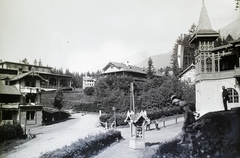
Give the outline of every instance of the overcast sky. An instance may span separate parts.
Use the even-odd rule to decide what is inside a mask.
[[[69,68],[71,72],[75,71],[80,72],[94,71],[101,70],[110,61],[123,62],[124,58],[140,52],[147,52],[149,56],[168,52],[173,49],[173,44],[181,33],[188,33],[188,30],[193,23],[197,24],[202,4],[202,0],[0,0],[0,58],[4,61],[9,61],[18,62],[22,59],[27,58],[30,64],[33,64],[34,59],[41,60],[44,66],[48,66],[65,69]],[[239,11],[235,11],[235,0],[205,0],[205,5],[207,9],[213,29],[217,30],[239,18]]]

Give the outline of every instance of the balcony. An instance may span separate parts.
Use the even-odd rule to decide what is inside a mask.
[[[29,93],[36,94],[40,92],[41,90],[41,88],[39,87],[21,87],[20,92],[22,93],[26,93],[24,94]]]
[[[62,86],[48,85],[41,85],[42,90],[47,90],[45,91],[50,90],[55,90],[59,88],[59,87],[63,89],[71,89],[71,87],[69,86]]]
[[[232,70],[218,71],[220,72],[204,73],[200,73],[196,75],[196,81],[201,80],[216,79],[232,78],[233,78],[240,75],[240,68],[236,68]]]

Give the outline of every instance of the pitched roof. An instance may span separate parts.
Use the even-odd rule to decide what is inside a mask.
[[[203,4],[200,14],[200,15],[197,27],[197,33],[217,33],[217,32],[213,30],[211,25],[210,20],[208,15],[207,10],[204,4]]]
[[[15,86],[12,86],[3,84],[2,80],[1,82],[0,80],[0,94],[4,94],[17,95],[21,95],[21,94]]]
[[[17,75],[12,78],[11,77],[11,81],[13,81],[18,80],[27,76],[31,74],[31,75],[36,76],[40,78],[46,82],[47,82],[45,79],[36,73],[32,72],[34,71],[31,71]]]
[[[184,71],[179,74],[178,77],[180,77],[187,72],[187,71],[193,69],[191,68],[195,68],[195,65],[192,63],[191,65],[187,67]]]
[[[219,34],[217,31],[213,30],[211,24],[208,14],[207,10],[204,4],[203,3],[201,10],[198,23],[197,28],[195,32],[190,40],[190,43],[194,42],[198,37],[211,37],[216,38],[220,35]]]
[[[147,69],[145,68],[143,68],[131,65],[127,65],[123,63],[111,62],[110,62],[102,69],[105,71],[111,66],[113,65],[114,66],[120,70],[122,71],[133,72],[144,74],[147,74]],[[162,76],[164,75],[159,72],[156,72],[155,75],[158,76]],[[104,75],[104,72],[103,73]]]

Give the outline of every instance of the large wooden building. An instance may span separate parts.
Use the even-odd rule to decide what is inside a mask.
[[[147,79],[147,69],[127,64],[114,62],[109,62],[103,69],[103,73],[102,71],[101,76],[115,75],[122,76],[122,75],[129,76],[134,77],[132,78],[136,81],[146,81]],[[157,77],[161,77],[164,75],[158,71],[155,71],[154,75]]]
[[[196,86],[196,110],[202,115],[208,112],[224,110],[222,98],[222,86],[225,86],[227,88],[229,95],[228,109],[240,107],[239,101],[240,87],[240,40],[233,41],[226,45],[214,48],[214,41],[219,37],[219,33],[212,29],[211,25],[205,5],[203,4],[200,15],[196,31],[190,40],[190,44],[195,44],[195,57],[196,79],[195,78]]]
[[[11,124],[20,123],[25,132],[27,127],[29,127],[43,124],[42,123],[42,112],[41,97],[42,91],[54,90],[58,87],[67,88],[67,89],[71,88],[71,76],[53,74],[50,72],[51,68],[42,66],[26,64],[27,63],[2,62],[0,62],[0,124]]]

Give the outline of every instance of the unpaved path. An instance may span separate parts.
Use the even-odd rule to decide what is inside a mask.
[[[72,114],[71,118],[70,119],[63,122],[47,126],[43,126],[37,127],[31,130],[33,134],[37,134],[35,138],[19,146],[18,146],[12,151],[11,152],[1,156],[9,158],[26,158],[39,157],[41,153],[45,153],[47,151],[51,151],[58,148],[65,146],[63,145],[68,145],[80,138],[83,138],[87,136],[92,134],[96,134],[100,132],[104,132],[107,131],[102,128],[97,127],[98,125],[99,115],[88,114],[83,116],[79,113],[77,114]]]

